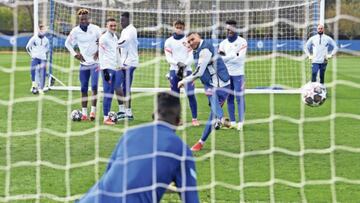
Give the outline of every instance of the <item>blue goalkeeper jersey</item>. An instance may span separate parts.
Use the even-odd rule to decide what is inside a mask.
[[[196,187],[196,179],[195,164],[189,147],[175,134],[175,130],[167,123],[159,121],[139,127],[133,128],[125,132],[112,154],[106,171],[99,181],[78,201],[81,202],[102,202],[106,203],[115,202],[126,202],[131,203],[160,202],[161,199],[168,185],[173,181],[180,192],[180,198],[187,203],[195,203],[199,202]]]

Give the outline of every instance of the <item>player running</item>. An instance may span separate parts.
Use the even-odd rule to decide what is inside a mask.
[[[182,20],[175,21],[173,26],[175,31],[172,36],[168,38],[165,42],[165,47],[164,47],[166,59],[170,66],[169,78],[171,90],[177,93],[180,93],[180,90],[177,85],[179,81],[183,79],[183,78],[192,74],[191,65],[192,61],[193,63],[192,49],[187,47],[186,38],[184,34],[185,24]],[[186,93],[188,97],[190,107],[192,114],[192,126],[200,126],[199,122],[197,119],[197,103],[194,90],[195,90],[194,83],[186,83],[185,86]]]
[[[168,186],[171,182],[175,182],[176,187],[180,189],[179,195],[183,202],[190,203],[197,203],[199,200],[196,185],[196,172],[194,160],[191,152],[187,145],[175,133],[175,126],[180,122],[181,107],[179,98],[166,93],[159,93],[157,97],[157,108],[155,114],[155,122],[127,130],[121,138],[111,156],[110,161],[104,174],[101,179],[78,201],[84,203],[89,202],[127,202],[136,203],[159,202],[164,194]]]
[[[44,25],[39,25],[39,29],[38,34],[31,37],[26,46],[26,49],[32,59],[31,62],[31,69],[30,69],[32,85],[31,90],[32,93],[35,94],[39,93],[42,94],[44,93],[44,89],[46,76],[46,69],[47,53],[49,50],[49,41],[45,35],[46,33],[46,29]]]
[[[243,126],[245,110],[245,101],[244,97],[245,83],[245,79],[244,75],[245,73],[244,69],[245,59],[247,48],[247,42],[244,38],[240,37],[236,31],[236,21],[232,20],[228,20],[226,23],[227,34],[227,38],[220,43],[219,48],[219,53],[222,57],[228,70],[230,77],[230,88],[233,92],[228,96],[227,100],[229,117],[230,117],[231,125],[233,127],[237,127],[238,130],[242,130]],[[235,96],[237,104],[239,122],[236,126],[235,109],[234,100],[234,96]]]
[[[124,12],[121,16],[121,25],[123,29],[121,33],[120,39],[118,41],[118,45],[120,48],[120,65],[122,70],[122,74],[124,78],[122,82],[123,92],[125,99],[125,107],[119,99],[119,109],[118,118],[125,117],[130,120],[133,120],[134,118],[131,107],[131,87],[133,79],[134,72],[136,68],[139,64],[138,47],[137,32],[136,28],[130,23],[130,16],[129,12]],[[117,90],[118,97],[122,95],[119,95]]]
[[[191,48],[194,50],[193,55],[195,62],[196,69],[192,74],[186,77],[177,84],[179,88],[183,86],[187,83],[192,82],[199,77],[204,86],[206,95],[207,95],[211,109],[209,118],[207,122],[201,138],[191,149],[193,151],[197,151],[201,150],[205,142],[212,130],[214,122],[215,129],[219,129],[221,125],[228,127],[230,127],[230,123],[225,119],[223,111],[222,106],[226,100],[228,95],[230,84],[230,77],[227,69],[221,57],[220,57],[215,53],[213,45],[209,42],[201,39],[200,35],[194,32],[187,35],[187,41]]]
[[[324,25],[320,24],[319,24],[317,28],[317,35],[315,35],[309,38],[304,47],[304,51],[305,53],[311,61],[312,63],[312,76],[311,80],[312,82],[316,82],[316,80],[318,72],[320,72],[320,84],[324,84],[325,73],[327,64],[329,59],[330,59],[337,53],[338,49],[338,48],[335,42],[332,38],[325,34],[324,33]],[[334,49],[332,51],[329,55],[328,50],[330,46]],[[310,52],[312,48],[312,56]]]
[[[99,70],[98,59],[98,40],[102,32],[100,28],[96,25],[89,23],[89,11],[86,9],[80,9],[77,13],[79,20],[79,25],[73,28],[70,33],[65,42],[65,46],[74,57],[80,61],[79,79],[81,84],[82,106],[82,120],[87,120],[88,118],[87,110],[88,96],[88,90],[89,80],[91,76],[91,89],[92,91],[90,120],[95,120],[96,105],[97,101],[98,81]],[[73,49],[76,44],[81,52],[77,52]]]

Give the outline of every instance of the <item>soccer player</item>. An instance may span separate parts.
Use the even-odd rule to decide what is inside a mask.
[[[227,34],[227,38],[220,43],[219,48],[219,53],[222,57],[228,70],[230,77],[230,89],[234,92],[228,95],[227,101],[228,107],[228,111],[232,127],[236,127],[239,131],[243,129],[244,116],[245,110],[245,103],[244,96],[245,84],[244,69],[245,59],[247,48],[247,42],[244,38],[240,37],[236,31],[236,21],[232,20],[228,20],[226,23]],[[234,96],[235,96],[237,104],[239,122],[236,126],[235,109],[234,100]]]
[[[102,71],[102,75],[104,92],[103,106],[104,120],[104,125],[111,125],[115,124],[109,117],[108,115],[110,111],[111,107],[112,98],[115,90],[121,88],[123,75],[122,76],[122,71],[118,67],[118,39],[116,35],[116,31],[117,25],[115,18],[110,18],[106,20],[106,27],[107,31],[100,37],[99,42],[99,59],[100,67]]]
[[[49,41],[45,35],[46,33],[46,29],[44,25],[39,25],[39,29],[38,34],[31,37],[26,46],[26,49],[32,59],[31,62],[31,69],[30,69],[32,85],[31,91],[34,95],[38,93],[43,94],[44,92],[43,90],[45,85],[46,73],[46,67],[47,53],[49,50]]]
[[[184,34],[185,24],[182,20],[175,21],[173,26],[175,31],[172,36],[168,38],[165,42],[165,47],[164,45],[166,59],[170,66],[169,78],[171,90],[177,93],[180,93],[180,89],[177,86],[178,82],[185,76],[192,75],[191,64],[193,60],[192,52],[191,48],[187,48],[186,38]],[[197,103],[194,90],[195,88],[194,83],[186,83],[185,86],[186,93],[188,97],[190,107],[192,114],[192,126],[198,126],[200,125],[197,119]]]
[[[80,61],[79,79],[81,84],[82,106],[82,120],[87,120],[88,118],[87,108],[88,98],[88,92],[89,80],[91,76],[91,89],[92,91],[90,120],[95,120],[96,105],[97,101],[98,79],[99,72],[98,57],[98,40],[102,32],[100,28],[96,25],[89,23],[89,11],[86,9],[80,9],[77,13],[79,20],[79,25],[73,28],[70,33],[65,42],[65,46],[69,51],[76,59]],[[80,51],[80,52],[75,51],[73,47],[77,45]]]
[[[125,117],[130,120],[133,120],[134,118],[131,108],[131,87],[133,79],[134,72],[139,63],[138,50],[137,30],[130,22],[130,16],[129,12],[124,12],[121,16],[121,23],[122,29],[119,41],[118,40],[118,45],[120,48],[120,63],[124,78],[122,84],[123,89],[123,93],[125,97],[125,106],[121,104],[121,102],[119,99],[119,111],[118,115],[125,113]]]
[[[183,202],[190,203],[195,203],[199,202],[196,186],[196,172],[195,165],[192,154],[189,148],[175,133],[175,126],[180,122],[181,107],[179,98],[167,93],[159,93],[157,96],[157,108],[155,114],[155,122],[130,129],[124,133],[117,145],[111,156],[110,161],[104,174],[100,179],[79,201],[83,203],[88,202],[127,202],[136,203],[159,202],[164,194],[168,185],[172,182],[175,182],[175,186],[180,190],[179,195]]]
[[[201,39],[200,34],[194,32],[187,34],[187,41],[190,47],[194,50],[193,55],[195,62],[196,69],[192,74],[188,76],[183,79],[178,83],[178,87],[182,87],[186,83],[192,82],[199,77],[204,86],[206,94],[208,98],[211,110],[209,118],[207,122],[201,138],[191,149],[193,151],[197,151],[201,150],[206,140],[211,132],[213,127],[214,122],[214,129],[219,129],[221,125],[228,127],[230,127],[230,123],[225,119],[223,111],[222,106],[226,100],[228,95],[230,84],[230,77],[227,69],[222,58],[215,53],[213,45],[209,42]],[[213,121],[215,117],[215,122]]]
[[[324,25],[320,24],[319,24],[317,28],[317,34],[309,38],[305,45],[304,50],[305,53],[311,61],[312,63],[312,76],[311,80],[312,82],[316,82],[316,80],[318,72],[320,72],[320,84],[324,84],[325,73],[328,60],[332,58],[337,52],[338,48],[335,42],[332,38],[325,34],[324,33]],[[330,46],[334,49],[332,51],[329,55],[329,50],[328,50]],[[310,52],[312,48],[312,56]]]

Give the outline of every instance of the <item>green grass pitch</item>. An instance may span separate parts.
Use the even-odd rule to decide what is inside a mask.
[[[360,150],[360,89],[347,84],[360,84],[360,57],[338,56],[336,60],[338,72],[334,72],[333,63],[329,64],[326,74],[327,83],[332,82],[335,77],[339,81],[334,88],[328,88],[329,97],[323,106],[316,108],[304,107],[298,95],[246,95],[246,121],[250,121],[244,127],[243,135],[235,130],[221,130],[210,136],[203,151],[196,153],[199,191],[201,202],[238,202],[242,200],[249,202],[269,202],[273,191],[275,202],[301,202],[301,194],[304,193],[308,202],[332,202],[332,191],[336,192],[337,202],[357,202],[360,198],[360,185],[355,183],[360,181],[360,154],[337,148],[332,152],[331,145],[342,146]],[[98,101],[98,117],[96,122],[69,122],[69,111],[80,108],[79,92],[53,91],[47,92],[43,100],[39,102],[39,96],[30,94],[29,57],[24,53],[18,51],[15,72],[11,71],[12,54],[3,52],[0,57],[0,201],[7,195],[21,197],[21,195],[41,193],[41,202],[55,202],[45,196],[51,194],[61,198],[83,194],[96,182],[96,170],[100,177],[106,166],[106,162],[126,126],[132,126],[151,121],[151,114],[153,110],[154,97],[148,94],[134,93],[133,108],[135,120],[130,122],[124,122],[112,127],[103,126],[101,121],[102,101]],[[177,132],[190,146],[199,139],[204,125],[198,127],[190,127]],[[199,117],[203,125],[207,118],[209,110],[205,95],[198,94]],[[177,194],[166,194],[162,202],[180,202]],[[182,99],[187,111],[183,112],[188,122],[191,115],[187,106],[187,99]],[[338,179],[332,186],[331,182],[336,176],[356,181],[352,183]],[[297,155],[302,148],[307,152],[302,156],[296,156],[284,153],[284,150]],[[240,153],[250,153],[255,150],[263,153],[241,157]],[[23,200],[17,200],[13,202],[36,202],[31,198]],[[271,145],[283,151],[269,152]],[[269,186],[272,174],[275,179],[275,185]],[[97,165],[94,158],[98,156],[102,158]],[[166,85],[165,77],[161,76],[161,84]],[[306,119],[304,123],[297,123],[302,116]],[[301,190],[302,181],[310,181],[304,186]],[[37,160],[42,160],[41,165],[37,167]],[[6,190],[6,183],[10,184],[9,191]],[[275,108],[269,108],[272,100]],[[258,183],[262,186],[256,187],[251,184]],[[113,110],[117,109],[113,99]],[[210,149],[216,149],[216,154]],[[10,162],[12,167],[7,169]]]

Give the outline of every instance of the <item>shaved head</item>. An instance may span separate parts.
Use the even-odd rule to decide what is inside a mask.
[[[319,24],[317,27],[317,30],[318,34],[323,34],[324,32],[324,25],[323,24]]]

